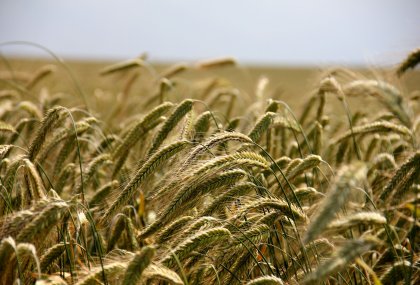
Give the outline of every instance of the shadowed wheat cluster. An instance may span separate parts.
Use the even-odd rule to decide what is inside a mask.
[[[97,88],[88,95],[84,94],[71,72],[62,62],[44,66],[33,74],[5,69],[1,72],[0,90],[0,284],[9,284],[337,284],[416,284],[420,283],[418,230],[419,226],[420,153],[418,149],[420,136],[419,91],[409,93],[385,80],[373,79],[341,68],[324,72],[309,98],[299,110],[293,110],[269,91],[270,80],[261,76],[253,93],[246,94],[221,77],[185,78],[184,73],[233,68],[235,61],[229,58],[190,65],[179,64],[159,72],[142,57],[109,66],[99,72],[105,79],[120,84],[117,93]],[[74,84],[74,94],[52,92],[49,85],[64,78],[55,74],[62,69]],[[420,50],[413,52],[395,73],[395,80],[419,62]],[[135,93],[131,87],[142,78],[146,78]]]

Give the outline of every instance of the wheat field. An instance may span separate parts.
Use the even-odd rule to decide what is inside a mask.
[[[143,56],[81,73],[61,61],[44,64],[34,70],[14,69],[16,62],[4,58],[0,76],[0,284],[327,284],[420,284],[419,238],[420,138],[420,104],[419,73],[411,70],[420,61],[417,49],[404,62],[385,76],[378,70],[369,73],[339,68],[316,71],[310,76],[294,77],[281,88],[267,76],[252,77],[248,71],[229,58],[157,68]]]

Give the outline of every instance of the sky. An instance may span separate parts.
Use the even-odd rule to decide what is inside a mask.
[[[389,65],[398,62],[411,50],[420,46],[420,0],[293,0],[136,0],[32,0],[0,0],[0,52],[7,55],[48,56],[45,52],[33,46],[10,44],[11,41],[30,41],[44,46],[62,58],[77,59],[117,60],[132,58],[146,51],[154,61],[190,61],[227,56],[232,56],[242,63],[277,65],[314,65],[319,66],[332,64],[351,65]]]

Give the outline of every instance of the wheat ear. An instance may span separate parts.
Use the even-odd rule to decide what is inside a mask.
[[[204,137],[207,131],[209,130],[210,126],[210,120],[211,120],[213,116],[212,112],[208,111],[205,111],[198,116],[193,126],[194,132],[193,142],[200,142]]]
[[[399,258],[405,258],[409,256],[410,255],[410,251],[406,248],[400,244],[396,244],[392,247],[390,247],[386,248],[374,264],[373,267],[375,271],[380,268],[387,264],[395,261]]]
[[[14,160],[8,165],[4,180],[3,181],[3,185],[5,185],[7,190],[11,193],[13,192],[13,188],[15,187],[15,180],[19,169],[24,163],[23,164],[23,159],[22,157],[18,157]]]
[[[219,243],[223,241],[229,240],[231,237],[231,233],[227,229],[220,227],[215,228],[200,232],[180,244],[161,260],[162,264],[171,265],[174,260],[175,260],[174,255],[180,261],[184,260],[192,251],[198,248],[203,247],[208,247],[215,242]]]
[[[155,248],[150,246],[144,246],[140,252],[136,253],[132,260],[129,263],[125,272],[122,284],[123,285],[137,284],[141,277],[143,272],[151,262],[156,252]]]
[[[331,258],[327,260],[323,263],[319,265],[317,269],[306,276],[303,282],[305,284],[318,284],[319,281],[325,279],[325,277],[329,275],[343,267],[353,260],[359,255],[379,244],[378,240],[373,238],[367,237],[363,239],[351,240],[342,247],[335,252]]]
[[[304,242],[305,244],[318,236],[333,218],[336,213],[345,203],[351,188],[355,187],[359,181],[365,179],[367,170],[365,165],[357,163],[349,166],[342,167],[337,175],[336,180],[332,188],[320,206],[320,210],[315,217],[313,217],[304,238]]]
[[[0,122],[0,134],[3,133],[16,133],[16,132],[15,128],[11,125],[5,122],[1,121]]]
[[[346,230],[354,226],[359,225],[383,225],[387,223],[387,221],[385,217],[379,213],[375,212],[361,212],[350,215],[344,217],[344,218],[332,221],[327,228],[331,230],[341,231]]]
[[[257,224],[248,230],[244,232],[241,232],[235,235],[234,239],[231,244],[231,246],[244,246],[244,244],[249,243],[252,245],[258,244],[263,240],[267,238],[269,234],[271,229],[269,225],[263,224]]]
[[[118,187],[119,183],[118,180],[114,180],[104,185],[99,189],[97,191],[94,196],[90,199],[88,204],[90,209],[91,208],[100,205],[105,198],[111,193],[111,191]]]
[[[288,195],[288,197],[291,201],[295,195],[299,200],[300,201],[304,199],[313,199],[324,197],[324,195],[323,193],[316,190],[315,188],[311,187],[303,187],[299,188],[293,189],[294,195]]]
[[[41,256],[40,260],[40,264],[41,272],[44,272],[48,270],[48,269],[56,259],[57,259],[62,255],[66,248],[66,244],[62,243],[58,243],[47,249],[47,251]]]
[[[371,133],[382,133],[393,132],[410,137],[412,136],[412,132],[404,126],[395,124],[390,122],[383,121],[379,122],[376,122],[360,126],[353,127],[353,135],[350,130],[341,135],[333,140],[332,139],[332,144],[338,144],[354,135],[366,134]]]
[[[210,176],[219,170],[232,168],[237,167],[251,167],[253,166],[264,169],[268,169],[268,164],[264,157],[256,153],[244,151],[245,152],[239,152],[229,155],[222,156],[209,160],[198,168],[186,177],[181,177],[181,179],[176,179],[164,187],[158,190],[152,197],[153,198],[157,196],[167,192],[175,187],[183,178],[184,184],[188,184],[188,182],[195,183],[198,179],[202,179]]]
[[[379,198],[381,200],[385,203],[394,193],[398,192],[403,193],[400,189],[401,189],[401,184],[404,184],[404,180],[406,180],[413,168],[414,169],[414,173],[418,171],[419,167],[420,159],[420,151],[418,151],[399,168],[395,174],[387,184],[381,194]]]
[[[268,112],[262,116],[257,122],[253,129],[250,131],[248,135],[250,139],[254,142],[258,142],[258,141],[263,133],[268,130],[268,129],[276,116],[277,116],[276,113]]]
[[[282,280],[280,278],[273,276],[264,276],[253,279],[245,284],[247,285],[282,285],[284,284]]]
[[[202,69],[207,69],[224,67],[236,65],[237,64],[235,59],[230,57],[226,57],[224,58],[219,58],[211,59],[199,62],[196,65],[197,68]]]
[[[111,157],[108,153],[104,153],[97,156],[88,164],[83,174],[83,180],[76,188],[76,194],[81,193],[83,188],[87,186],[89,182],[94,176],[97,171],[102,164],[112,164]]]
[[[115,216],[114,221],[115,221],[113,227],[111,227],[110,236],[107,246],[107,250],[110,251],[112,250],[120,238],[124,229],[126,230],[128,241],[129,249],[130,247],[132,251],[133,250],[137,249],[139,246],[135,237],[134,231],[134,227],[131,219],[127,216],[124,214],[120,213]]]
[[[293,179],[297,176],[301,174],[305,171],[313,168],[318,166],[322,161],[321,157],[317,155],[309,155],[302,160],[298,162],[298,164],[289,171],[288,170],[286,175],[289,180]]]
[[[208,151],[217,145],[223,144],[227,142],[228,141],[234,141],[246,143],[252,143],[252,140],[247,136],[240,133],[234,132],[222,132],[224,133],[219,133],[211,137],[206,141],[193,149],[188,157],[183,164],[185,166],[189,165],[191,162],[201,154]]]
[[[150,264],[143,272],[142,277],[143,275],[143,278],[149,281],[156,279],[168,282],[169,284],[180,285],[184,284],[184,283],[181,279],[177,273],[162,265],[152,264]]]
[[[34,191],[30,191],[36,194],[34,198],[39,199],[44,198],[45,196],[45,189],[40,176],[35,166],[31,161],[27,159],[23,159],[25,165],[27,170],[27,173],[33,185]],[[31,187],[30,185],[27,186]]]
[[[395,263],[390,267],[380,276],[380,280],[383,285],[399,284],[398,283],[398,281],[404,280],[406,277],[406,272],[412,265],[409,261],[405,260]]]
[[[6,158],[14,146],[15,145],[0,145],[0,160],[2,160]]]
[[[345,94],[349,96],[366,95],[371,96],[378,99],[380,103],[384,105],[387,109],[399,119],[405,126],[410,127],[412,126],[412,112],[410,108],[406,103],[404,98],[399,90],[395,87],[389,83],[378,80],[355,80],[346,85],[343,90]]]
[[[136,58],[113,64],[104,68],[100,71],[100,75],[104,76],[105,75],[111,74],[117,72],[125,71],[138,67],[144,66],[144,61],[141,57],[137,57],[139,58]]]
[[[305,249],[299,253],[299,254],[296,258],[296,262],[293,262],[292,266],[287,269],[287,276],[291,276],[295,275],[298,271],[303,269],[301,264],[305,264],[305,258],[310,265],[313,260],[319,260],[325,256],[331,254],[335,248],[328,239],[322,238],[313,241],[305,246]]]
[[[152,145],[148,152],[148,156],[150,156],[158,149],[169,134],[169,133],[177,124],[192,108],[193,104],[193,100],[187,99],[178,105],[174,111],[163,124],[161,128],[153,140]]]
[[[205,230],[219,223],[219,220],[213,217],[209,216],[204,216],[206,217],[201,217],[190,223],[189,226],[184,229],[180,235],[171,240],[171,244],[175,246],[177,245],[184,240],[202,230]]]
[[[137,171],[135,175],[130,181],[127,185],[120,193],[116,201],[109,207],[104,216],[103,221],[107,220],[123,205],[130,199],[136,190],[143,181],[160,165],[166,161],[177,153],[186,148],[191,143],[187,141],[178,141],[167,146],[163,148],[148,159],[142,167]]]
[[[98,284],[98,280],[103,279],[105,275],[105,279],[111,278],[115,279],[119,276],[122,276],[125,270],[126,270],[127,264],[120,262],[115,262],[110,264],[103,266],[103,270],[102,268],[97,269],[91,273],[75,284],[76,285],[94,285]]]
[[[246,174],[243,170],[238,169],[228,171],[207,180],[197,185],[194,180],[191,184],[186,184],[185,186],[180,188],[175,196],[166,208],[162,211],[157,220],[156,220],[140,233],[140,237],[144,237],[148,236],[154,232],[160,227],[167,223],[170,219],[178,214],[188,206],[190,206],[201,197],[205,194],[209,193],[210,191],[226,185],[234,184]],[[198,176],[190,176],[194,178]]]
[[[238,198],[246,194],[251,191],[256,189],[257,186],[254,184],[249,182],[245,182],[234,186],[233,188],[226,192],[216,197],[212,203],[206,207],[200,215],[201,216],[207,216],[211,215],[216,212],[220,211],[224,206]]]
[[[245,205],[241,208],[239,213],[235,215],[232,219],[237,219],[237,218],[249,213],[252,210],[258,210],[258,209],[262,210],[266,208],[271,208],[280,212],[285,216],[289,217],[293,220],[298,220],[305,221],[307,218],[305,214],[296,206],[293,204],[289,204],[285,201],[280,199],[274,198],[260,198]]]
[[[42,114],[38,106],[35,104],[29,101],[21,101],[17,106],[17,107],[19,110],[23,110],[29,114],[33,119],[40,120],[42,119]]]
[[[163,244],[163,243],[168,241],[169,240],[176,234],[187,224],[195,218],[192,216],[182,216],[174,221],[166,227],[161,230],[157,235],[156,242],[158,244]]]
[[[42,146],[45,141],[45,138],[47,134],[52,128],[55,123],[58,119],[60,115],[60,113],[64,111],[64,107],[56,107],[54,108],[49,110],[45,116],[41,123],[41,125],[36,134],[29,147],[28,152],[28,156],[29,160],[33,161],[40,150]]]
[[[396,74],[400,77],[409,69],[414,69],[416,65],[420,62],[420,48],[416,48],[418,49],[413,50],[397,68]]]
[[[16,248],[16,243],[15,241],[11,236],[4,238],[1,240],[0,247],[0,274],[1,272],[0,277],[3,275],[9,265],[9,261],[13,252],[15,252]]]
[[[418,188],[420,187],[415,187],[415,185],[419,185],[420,181],[420,167],[416,167],[418,168],[412,170],[409,176],[395,189],[392,197],[393,197],[392,205],[398,205],[402,199],[403,201],[405,197],[408,192],[413,191],[414,193],[418,193]]]
[[[119,157],[128,150],[133,147],[138,140],[148,131],[155,121],[159,119],[163,115],[174,105],[170,102],[166,102],[156,107],[147,115],[137,123],[129,129],[122,142],[115,150],[113,153],[113,157],[114,159]]]
[[[74,136],[74,132],[72,132],[72,130],[65,129],[63,129],[58,132],[55,132],[53,138],[49,141],[45,147],[43,147],[40,153],[37,157],[37,162],[41,163],[45,160],[48,155],[49,154],[53,152],[53,149],[63,141]],[[79,135],[87,131],[91,128],[91,125],[98,122],[95,118],[91,117],[89,117],[81,120],[75,123],[75,125],[76,133]]]
[[[59,222],[62,217],[64,213],[69,207],[67,203],[58,201],[50,204],[33,220],[23,228],[16,238],[17,241],[29,241],[37,238],[47,233],[51,230],[53,226]]]
[[[46,65],[38,69],[30,80],[26,85],[26,88],[29,90],[33,88],[37,83],[47,76],[55,71],[56,71],[56,66],[52,65]]]
[[[35,262],[39,280],[41,277],[41,271],[39,258],[38,258],[35,246],[33,244],[29,243],[19,243],[16,248],[16,257],[18,260],[18,262],[20,262],[24,263],[24,256],[27,255],[31,256]],[[29,280],[23,280],[26,284]],[[27,279],[31,279],[30,277]]]
[[[232,266],[230,267],[229,271],[230,275],[225,278],[225,284],[236,284],[235,279],[239,279],[236,281],[240,281],[239,278],[241,278],[246,274],[249,269],[251,264],[256,260],[255,256],[257,252],[253,249],[249,250],[242,251],[242,252],[240,256],[236,258]]]
[[[188,66],[184,63],[178,63],[176,64],[171,66],[165,70],[161,72],[161,77],[170,79],[170,78],[180,74],[188,69]]]

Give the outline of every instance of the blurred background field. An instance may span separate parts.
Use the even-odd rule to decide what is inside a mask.
[[[152,86],[155,82],[153,72],[158,74],[179,63],[165,63],[159,62],[150,64],[151,70],[139,68],[129,72],[124,72],[118,75],[104,76],[99,75],[102,69],[117,62],[114,61],[64,60],[65,67],[55,60],[27,58],[10,58],[0,63],[0,74],[3,80],[0,84],[8,84],[3,79],[10,78],[14,73],[33,74],[41,68],[50,65],[55,65],[53,76],[46,77],[40,87],[36,86],[35,91],[39,92],[45,84],[50,93],[58,93],[68,94],[73,101],[77,94],[77,86],[72,80],[68,70],[70,71],[89,101],[93,104],[102,94],[106,93],[112,98],[116,99],[119,93],[121,93],[132,76],[137,74],[130,88],[130,96],[138,97],[140,101],[142,96],[146,98],[150,96],[149,92],[155,92]],[[177,84],[173,90],[171,100],[179,101],[194,94],[187,94],[191,91],[188,85],[193,82],[197,85],[203,85],[210,84],[212,80],[220,80],[231,86],[239,89],[244,96],[244,105],[250,104],[255,93],[258,80],[265,76],[268,80],[268,87],[269,97],[285,101],[293,110],[299,113],[302,106],[308,99],[313,91],[318,87],[320,81],[329,71],[340,68],[288,67],[284,67],[249,65],[245,65],[238,62],[238,65],[207,70],[198,70],[194,68],[195,61],[183,62],[190,68],[176,76],[174,80]],[[414,70],[399,79],[395,76],[395,69],[389,68],[347,68],[363,79],[375,79],[387,81],[400,88],[407,98],[415,94],[420,88],[420,71]],[[375,108],[375,104],[360,105],[361,101],[348,98],[350,105],[360,111],[368,112]],[[331,99],[332,109],[339,107],[338,101]],[[99,113],[108,111],[99,106],[93,109]]]
[[[332,68],[324,67],[281,67],[257,65],[245,65],[238,61],[239,65],[213,69],[209,71],[193,69],[195,62],[182,61],[191,68],[176,76],[175,80],[181,84],[174,89],[175,94],[189,91],[181,88],[191,82],[206,84],[213,80],[219,79],[236,88],[240,89],[241,93],[254,96],[255,90],[258,80],[262,77],[266,77],[269,81],[268,89],[271,97],[285,101],[292,109],[297,111],[310,96],[312,91],[317,88],[320,80],[328,72],[339,67]],[[63,61],[88,97],[100,96],[98,91],[109,92],[115,96],[122,91],[131,73],[125,73],[115,76],[101,76],[100,71],[104,68],[117,62],[116,61],[70,60]],[[47,85],[51,93],[60,92],[75,95],[77,86],[72,81],[65,67],[53,60],[28,58],[8,58],[7,61],[0,62],[0,73],[4,79],[12,76],[13,72],[31,75],[44,66],[54,65],[54,75],[45,78],[43,83]],[[395,69],[389,67],[377,68],[361,67],[357,68],[347,68],[362,78],[384,80],[400,88],[408,98],[412,92],[420,89],[420,72],[416,70],[409,72],[399,79],[395,75]],[[150,92],[150,85],[153,77],[149,71],[143,68],[139,68],[132,72],[138,74],[129,92],[134,96],[145,96],[142,92]],[[151,66],[155,73],[160,73],[179,63],[176,62],[168,63],[152,62]],[[179,98],[186,98],[189,94],[180,94]],[[7,84],[3,81],[0,85]]]

